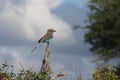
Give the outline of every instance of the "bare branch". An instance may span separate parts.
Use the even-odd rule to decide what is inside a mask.
[[[40,69],[41,72],[46,74],[47,73],[50,66],[49,65],[49,61],[48,60],[50,53],[49,49],[48,51],[49,44],[47,44],[45,54],[42,62],[41,71]]]
[[[52,76],[50,80],[54,80],[60,77],[61,77],[65,76],[65,73],[61,72],[60,71],[57,75],[53,76]]]
[[[50,51],[48,50],[49,46],[49,44],[47,44],[44,56],[42,63],[41,70],[40,70],[44,75],[48,75],[47,74],[49,71],[50,67],[49,63],[50,64],[48,59],[50,55]],[[50,79],[48,80],[55,80],[55,79],[66,75],[64,74],[66,73],[60,72],[54,76],[50,77]]]

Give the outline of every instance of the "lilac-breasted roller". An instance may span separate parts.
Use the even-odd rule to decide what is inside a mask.
[[[41,38],[40,39],[39,41],[38,39],[38,43],[48,43],[49,45],[49,43],[53,37],[53,33],[57,31],[52,28],[49,29],[48,29],[47,33]]]
[[[49,44],[53,37],[53,33],[57,31],[52,28],[51,28],[49,29],[48,29],[46,34],[41,38],[39,39],[37,44],[33,50],[30,52],[33,53],[33,52],[37,47],[37,45],[41,43],[45,43]]]

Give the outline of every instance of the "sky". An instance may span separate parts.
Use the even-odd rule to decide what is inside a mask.
[[[75,77],[76,74],[78,70],[80,70],[82,77],[83,80],[89,80],[93,69],[95,68],[95,64],[91,62],[93,59],[92,54],[89,50],[90,45],[84,43],[84,35],[86,31],[82,30],[73,30],[73,25],[80,25],[84,26],[87,24],[83,21],[87,18],[88,13],[87,15],[88,10],[87,5],[89,2],[89,0],[0,0],[0,55],[1,53],[0,60],[0,64],[1,64],[7,60],[8,64],[12,64],[16,66],[16,68],[20,68],[20,63],[22,63],[26,69],[28,69],[32,67],[33,64],[34,66],[34,70],[36,70],[40,69],[41,62],[43,57],[46,44],[42,44],[37,48],[33,54],[29,54],[34,47],[36,43],[46,32],[48,28],[52,28],[56,29],[57,32],[54,34],[54,38],[50,44],[50,48],[51,54],[50,59],[52,70],[56,73],[60,71],[66,72],[67,76],[61,79],[64,80],[70,80]]]

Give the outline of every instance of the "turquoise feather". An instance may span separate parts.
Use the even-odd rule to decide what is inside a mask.
[[[52,37],[47,39],[46,38],[45,43],[49,43],[52,39]]]

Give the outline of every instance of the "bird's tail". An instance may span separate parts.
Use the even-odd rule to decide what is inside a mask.
[[[37,43],[36,45],[31,52],[32,53],[33,53],[40,43]]]

